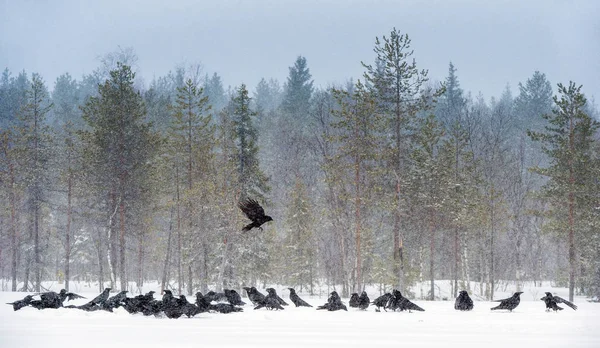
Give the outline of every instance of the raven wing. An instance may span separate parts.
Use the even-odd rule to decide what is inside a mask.
[[[81,299],[85,299],[86,298],[82,296],[74,293],[66,293],[68,301],[81,298]]]
[[[246,201],[237,203],[239,207],[242,211],[250,220],[255,221],[259,220],[266,215],[265,214],[264,210],[256,200],[251,199],[247,199]]]
[[[577,310],[577,306],[571,302],[562,298],[557,296],[553,296],[556,303],[563,303],[568,306],[575,310]]]

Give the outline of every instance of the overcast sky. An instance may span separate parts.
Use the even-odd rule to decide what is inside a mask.
[[[99,66],[98,57],[122,47],[133,47],[139,58],[139,71],[146,82],[163,75],[180,64],[202,63],[206,73],[218,72],[226,85],[236,86],[244,81],[252,91],[261,77],[275,78],[283,83],[297,55],[305,55],[316,85],[324,86],[362,77],[361,61],[372,63],[375,37],[385,35],[394,27],[410,36],[418,67],[429,70],[431,79],[443,80],[447,74],[449,61],[454,62],[462,88],[475,94],[481,91],[486,98],[500,95],[508,83],[516,96],[518,83],[526,81],[537,70],[545,73],[555,89],[556,82],[583,84],[585,94],[600,99],[600,0],[475,1],[471,0],[407,1],[358,1],[264,0],[248,1],[106,0],[100,1],[0,0],[0,68],[7,68],[15,74],[21,70],[40,73],[51,89],[57,76],[67,71],[78,79]]]

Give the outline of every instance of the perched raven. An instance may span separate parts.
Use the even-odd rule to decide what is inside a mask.
[[[264,300],[265,296],[265,295],[261,293],[254,287],[244,287],[244,291],[245,289],[250,300],[255,306],[259,304]]]
[[[170,290],[163,290],[164,292],[162,300],[162,309],[166,316],[170,319],[176,319],[180,317],[184,314],[182,302],[175,298]]]
[[[127,295],[128,291],[124,290],[113,296],[107,299],[103,305],[102,304],[102,309],[106,310],[110,312],[119,307],[124,305],[125,298],[127,298]]]
[[[105,288],[102,293],[87,303],[80,306],[68,306],[68,308],[77,308],[86,311],[95,311],[101,309],[103,309],[108,299],[111,288]]]
[[[275,289],[272,288],[268,288],[266,289],[268,293],[265,297],[254,309],[266,308],[271,310],[273,309],[282,310],[284,309],[281,305],[280,299],[275,290]]]
[[[313,306],[309,304],[299,297],[300,296],[296,293],[294,288],[288,288],[288,289],[290,292],[290,299],[295,305],[297,307],[303,306],[307,307],[311,307]]]
[[[347,311],[347,307],[342,303],[341,299],[336,291],[332,291],[334,292],[331,292],[329,298],[328,297],[328,302],[321,306],[319,306],[315,309],[320,310],[325,309],[329,311],[334,311],[342,309],[346,311]]]
[[[498,300],[493,301],[495,302],[499,302],[501,303],[497,306],[490,309],[492,310],[503,309],[506,309],[512,312],[512,310],[516,308],[519,305],[520,301],[520,295],[524,292],[515,292],[512,297],[504,299]]]
[[[241,306],[246,304],[246,303],[242,301],[241,297],[238,292],[234,290],[224,289],[224,294],[228,302],[232,305],[237,306]]]
[[[161,310],[161,306],[159,302],[155,300],[153,296],[155,292],[151,291],[144,295],[140,295],[130,298],[125,297],[122,302],[123,302],[123,306],[129,313],[133,314],[141,312],[145,315],[158,314]]]
[[[376,311],[380,313],[380,308],[383,308],[385,312],[386,310],[387,305],[392,297],[391,293],[386,293],[376,299],[371,303],[376,306]]]
[[[186,295],[180,295],[179,297],[178,303],[181,309],[182,313],[186,315],[189,319],[197,314],[202,312],[202,310],[197,306],[193,304],[188,302],[186,297],[184,296]]]
[[[196,295],[196,301],[195,303],[198,308],[203,312],[209,311],[211,305],[211,301],[208,300],[201,292],[197,292]]]
[[[14,311],[16,311],[22,308],[27,306],[32,302],[33,298],[33,296],[31,295],[27,295],[21,300],[16,301],[11,303],[6,303],[13,306]]]
[[[359,297],[358,293],[352,293],[349,302],[349,307],[356,308],[360,307],[359,306]]]
[[[65,289],[61,289],[58,295],[63,303],[66,300],[70,301],[76,299],[84,299],[86,298],[82,296],[74,293],[68,292]]]
[[[214,302],[222,301],[226,301],[227,299],[226,295],[223,293],[217,293],[213,291],[209,291],[204,296],[209,302],[216,301]]]
[[[397,310],[403,311],[408,310],[410,314],[412,310],[424,311],[424,309],[413,303],[409,300],[403,296],[399,290],[394,289],[392,292],[392,297],[391,295],[390,300],[388,303],[387,308],[391,309],[395,311]]]
[[[464,291],[460,291],[458,296],[455,301],[455,305],[454,306],[455,310],[468,311],[472,310],[474,306],[472,299],[468,295],[467,291],[463,290]]]
[[[262,231],[261,225],[265,223],[274,220],[269,216],[265,215],[264,209],[260,206],[258,202],[252,199],[248,199],[238,203],[238,206],[242,211],[252,222],[252,223],[245,226],[242,230],[244,232],[249,231],[253,228],[258,228]]]
[[[562,310],[564,309],[556,304],[560,303],[563,303],[568,306],[572,308],[573,310],[577,310],[577,306],[571,302],[564,299],[558,296],[554,296],[549,292],[545,292],[546,296],[542,297],[541,300],[545,302],[546,307],[546,311],[553,310],[555,311]]]
[[[358,308],[362,310],[366,310],[368,307],[370,303],[370,300],[366,292],[364,290],[359,297],[358,300]]]

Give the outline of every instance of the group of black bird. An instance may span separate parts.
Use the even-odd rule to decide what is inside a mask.
[[[562,303],[570,307],[575,310],[577,310],[577,306],[571,302],[560,297],[552,295],[550,292],[545,292],[545,296],[540,299],[540,300],[544,301],[546,307],[546,311],[554,310],[555,312],[564,309],[556,304]],[[524,292],[515,292],[511,297],[499,300],[495,300],[494,302],[500,302],[498,306],[491,308],[491,310],[508,310],[512,312],[520,303],[520,295]],[[455,302],[455,310],[467,311],[472,310],[474,306],[473,302],[466,291],[462,290],[459,294]]]
[[[85,298],[77,294],[68,292],[64,289],[57,293],[52,291],[25,296],[23,299],[10,303],[15,311],[27,306],[39,309],[58,308],[72,308],[88,311],[104,310],[111,312],[117,308],[122,307],[131,314],[140,313],[147,316],[152,315],[159,317],[163,315],[169,318],[178,318],[182,316],[192,317],[202,312],[223,313],[241,312],[245,303],[238,292],[234,290],[226,289],[221,293],[210,291],[204,295],[200,292],[196,293],[196,303],[190,303],[184,295],[174,296],[170,290],[165,290],[161,300],[154,299],[154,291],[133,297],[127,297],[127,291],[122,291],[110,297],[111,288],[106,288],[102,293],[87,303],[77,306],[72,305],[64,306],[64,301]],[[391,310],[396,311],[423,311],[425,310],[402,296],[401,292],[395,289],[390,293],[385,293],[371,302],[366,292],[352,294],[349,301],[349,307],[365,310],[372,304],[376,307],[375,312]],[[262,294],[254,287],[243,287],[255,309],[282,310],[289,304],[279,296],[274,288],[266,288],[267,295]],[[576,305],[558,296],[554,296],[549,291],[541,299],[546,304],[546,311],[557,311],[564,309],[557,304],[564,304],[576,310]],[[327,302],[315,309],[329,311],[348,310],[336,291],[332,291],[329,295]],[[501,303],[490,310],[508,310],[512,312],[520,303],[520,296],[523,292],[515,292],[512,297],[494,301]],[[474,309],[474,304],[467,291],[462,290],[455,301],[455,310],[468,311]],[[287,288],[290,292],[289,298],[296,307],[313,307],[297,295],[294,288]],[[34,298],[39,295],[39,299]]]

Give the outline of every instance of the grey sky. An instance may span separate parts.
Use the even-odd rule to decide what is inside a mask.
[[[363,71],[360,62],[372,63],[374,56],[372,50],[376,36],[387,35],[394,26],[411,37],[418,67],[429,70],[431,79],[443,80],[447,74],[449,60],[454,62],[463,89],[475,93],[481,91],[485,97],[499,96],[508,82],[515,96],[518,82],[524,82],[536,69],[546,74],[555,89],[557,82],[567,83],[571,80],[583,85],[586,95],[600,97],[600,1],[586,0],[476,1],[472,0],[424,1],[274,1],[174,1],[142,0],[66,1],[0,0],[0,68],[8,68],[14,73],[23,69],[41,74],[51,89],[58,74],[69,72],[78,79],[100,65],[97,57],[122,47],[133,47],[139,58],[139,70],[146,82],[165,74],[181,63],[202,63],[206,73],[218,72],[226,85],[237,85],[244,82],[253,90],[260,78],[275,78],[283,83],[297,55],[305,56],[316,84],[322,86],[361,77]]]

